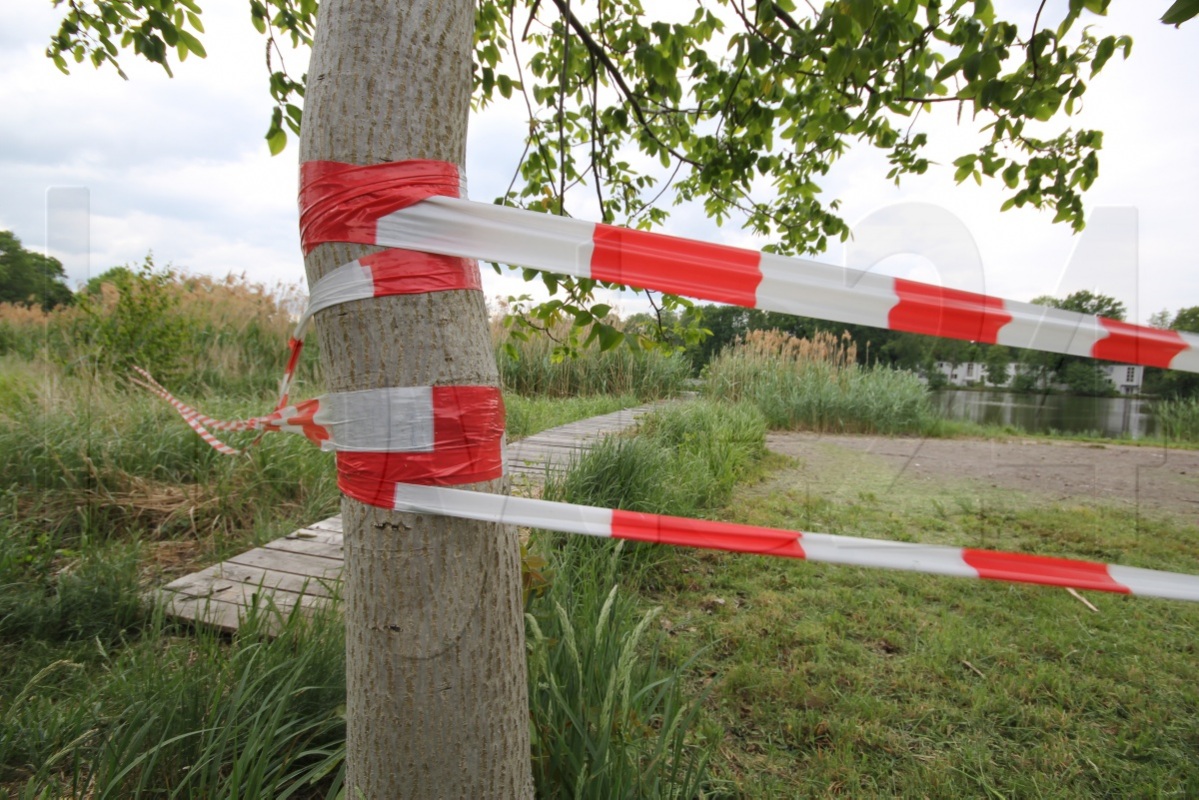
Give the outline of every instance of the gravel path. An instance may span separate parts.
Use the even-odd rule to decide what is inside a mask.
[[[1148,513],[1179,515],[1199,525],[1199,451],[1054,441],[1011,439],[1000,441],[965,439],[930,439],[802,433],[771,433],[766,441],[771,450],[799,460],[801,471],[817,490],[863,491],[863,480],[877,496],[915,494],[976,492],[995,493],[1014,489],[1032,498],[1060,502],[1092,502],[1133,507]]]

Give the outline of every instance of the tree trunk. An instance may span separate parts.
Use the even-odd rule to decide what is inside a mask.
[[[347,639],[348,798],[436,798],[528,797],[532,794],[519,551],[515,533],[490,524],[390,512],[342,498],[345,541],[344,595]],[[418,158],[463,164],[469,103],[474,9],[470,0],[322,0],[311,61],[300,151],[302,161],[331,160],[364,165]],[[316,315],[328,391],[426,385],[499,385],[481,291],[455,291],[382,298],[342,305]],[[337,266],[375,248],[326,243],[305,259],[310,284]],[[473,487],[498,492],[498,482]]]

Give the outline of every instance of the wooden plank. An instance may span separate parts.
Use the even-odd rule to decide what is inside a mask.
[[[241,609],[233,604],[214,600],[189,598],[160,589],[155,595],[156,599],[162,602],[167,616],[232,632],[237,630],[241,621]]]
[[[163,588],[188,597],[212,597],[222,599],[221,592],[235,583],[279,591],[328,597],[336,590],[339,579],[320,579],[308,576],[225,562],[179,579]]]
[[[241,588],[226,599],[186,597],[161,590],[157,593],[164,603],[167,613],[172,617],[233,632],[238,629],[254,605],[256,591],[243,584],[237,584]],[[318,598],[287,593],[265,593],[258,595],[257,601],[259,612],[265,615],[263,624],[268,634],[277,632],[283,620],[298,605],[302,613],[308,613],[328,603],[328,598]]]
[[[342,568],[342,561],[323,557],[263,548],[256,548],[231,558],[227,562],[247,566],[252,566],[321,579],[334,579],[339,576]]]
[[[301,540],[319,542],[340,545],[343,541],[343,534],[339,531],[326,530],[307,528],[302,528],[280,539],[290,541]]]
[[[305,527],[307,529],[343,532],[342,519],[340,514]]]
[[[294,553],[298,553],[335,560],[340,563],[344,558],[342,541],[331,543],[301,538],[292,539],[287,537],[266,543],[264,549]]]

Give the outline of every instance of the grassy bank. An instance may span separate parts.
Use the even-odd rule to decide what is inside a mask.
[[[1091,595],[1097,613],[1059,590],[1008,586],[535,534],[527,606],[533,767],[542,797],[849,796],[1125,796],[1199,793],[1199,701],[1193,680],[1195,608],[1179,603]],[[344,642],[335,616],[286,620],[279,638],[267,639],[254,620],[232,639],[176,626],[141,601],[145,589],[337,511],[332,460],[296,436],[269,436],[244,459],[215,455],[163,404],[124,385],[100,331],[55,340],[57,321],[38,317],[0,357],[0,453],[0,516],[0,797],[333,797],[339,792],[344,738]],[[838,340],[803,344],[762,340],[756,353],[731,354],[714,395],[745,401],[680,404],[648,416],[638,437],[609,440],[545,490],[550,499],[792,528],[1020,550],[1199,573],[1191,526],[1095,506],[1039,505],[965,492],[898,503],[877,494],[877,480],[854,463],[836,471],[837,492],[809,491],[791,464],[763,452],[767,424],[825,430],[928,432],[926,413],[901,377],[855,369]],[[221,370],[163,362],[168,380],[204,409],[227,417],[262,411],[269,404],[287,325],[260,340],[184,335],[226,353]],[[627,387],[623,395],[556,399],[508,394],[511,437],[633,404],[662,392]],[[544,377],[528,379],[532,389],[579,385]],[[218,378],[236,360],[249,378]],[[319,393],[319,375],[307,374],[303,394]],[[819,390],[787,382],[799,371]],[[104,315],[90,324],[120,327]]]
[[[706,697],[704,724],[723,732],[711,766],[714,783],[733,796],[764,797],[794,796],[1057,797],[1191,796],[1199,790],[1199,693],[1192,679],[1198,607],[1192,604],[1087,592],[1095,611],[1061,590],[692,551],[671,559],[646,601],[663,605],[662,625],[675,658],[698,653],[689,686]],[[761,482],[740,487],[724,516],[749,524],[1095,559],[1168,570],[1199,573],[1193,525],[1178,518],[1154,518],[1113,507],[1023,501],[1018,495],[962,486],[932,486],[899,502],[878,493],[878,479],[855,458],[827,479],[838,491],[822,492],[799,467],[780,466]]]
[[[654,657],[662,660],[682,708],[703,710],[687,723],[687,742],[705,757],[705,792],[711,797],[883,796],[1189,796],[1199,789],[1199,692],[1190,678],[1199,610],[1193,604],[1087,593],[1096,611],[1062,590],[648,546],[631,551],[603,542],[549,537],[548,541],[622,559],[620,571],[590,570],[636,596],[637,620],[653,619],[637,636]],[[1112,561],[1149,568],[1199,573],[1193,526],[1184,520],[1109,507],[1041,501],[962,483],[934,483],[897,501],[879,494],[879,478],[855,455],[825,479],[836,491],[811,486],[810,473],[778,456],[739,472],[729,491],[698,501],[679,487],[696,466],[673,469],[637,444],[672,426],[651,420],[643,440],[615,442],[596,450],[550,492],[571,501],[735,520],[749,524]],[[579,699],[577,708],[599,709],[602,702]],[[694,418],[681,427],[703,431],[703,421]],[[683,464],[688,458],[675,446],[673,460]]]

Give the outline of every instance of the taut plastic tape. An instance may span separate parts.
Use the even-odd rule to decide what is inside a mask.
[[[365,243],[453,255],[663,291],[701,299],[844,323],[1195,372],[1199,372],[1199,336],[1154,328],[855,270],[803,258],[794,258],[442,196],[434,196],[378,217],[374,226],[359,226]]]
[[[1051,557],[793,531],[608,509],[429,486],[396,485],[393,501],[394,510],[412,513],[433,514],[605,538],[622,539],[840,564],[932,574],[1085,589],[1199,602],[1199,576]]]

